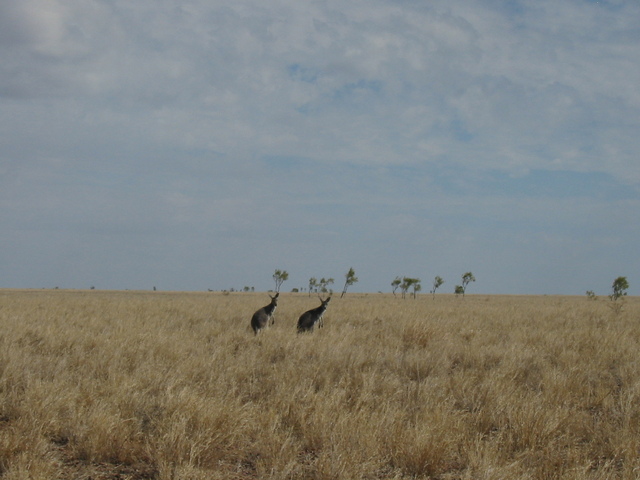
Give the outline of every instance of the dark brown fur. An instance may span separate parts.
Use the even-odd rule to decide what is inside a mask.
[[[275,321],[273,315],[276,309],[277,305],[277,299],[280,293],[277,293],[272,297],[269,295],[271,299],[271,303],[261,308],[254,313],[251,320],[251,326],[255,334],[256,334],[262,329],[266,327],[270,319],[272,326]]]
[[[299,319],[297,325],[297,329],[299,333],[302,332],[312,331],[317,323],[319,328],[323,327],[323,322],[322,317],[327,308],[328,304],[331,299],[331,296],[325,300],[320,299],[321,301],[321,305],[302,314]]]

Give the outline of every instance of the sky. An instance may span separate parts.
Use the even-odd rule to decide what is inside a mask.
[[[438,291],[450,294],[467,271],[476,277],[466,292],[480,294],[609,294],[615,277],[627,276],[630,296],[640,294],[640,8],[638,0],[350,0],[238,0],[231,2],[209,0],[1,0],[0,5],[0,288],[54,288],[145,289],[197,291],[252,287],[259,291],[274,288],[272,276],[276,268],[290,273],[281,290],[306,287],[310,278],[333,277],[338,292],[351,266],[359,279],[349,292],[389,292],[395,276],[419,277],[426,293],[437,275],[446,281]]]

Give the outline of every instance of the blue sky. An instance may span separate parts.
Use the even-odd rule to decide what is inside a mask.
[[[420,277],[427,292],[436,274],[444,278],[443,292],[451,292],[463,273],[472,270],[477,280],[467,291],[485,294],[607,294],[615,277],[627,275],[634,295],[640,284],[640,3],[633,1],[540,0],[503,2],[462,0],[407,1],[246,1],[11,0],[0,3],[0,287],[196,290],[242,288],[270,289],[275,268],[290,272],[284,290],[305,286],[310,277],[335,277],[337,290],[350,266],[361,280],[351,290],[365,292],[388,291],[395,276]]]

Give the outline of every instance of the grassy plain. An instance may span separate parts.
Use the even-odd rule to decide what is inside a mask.
[[[320,304],[316,296],[282,293],[274,325],[255,338],[248,324],[253,312],[270,301],[265,293],[193,293],[0,290],[0,479],[5,480],[44,479],[370,479],[637,479],[640,471],[640,300],[630,297],[618,315],[608,307],[608,300],[588,301],[585,297],[427,296],[404,300],[386,294],[348,295],[329,304],[323,329],[298,336],[294,323],[302,312]]]

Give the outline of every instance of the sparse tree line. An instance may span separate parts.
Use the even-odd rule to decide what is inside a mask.
[[[399,289],[401,294],[401,298],[405,299],[408,293],[415,298],[422,289],[422,282],[420,278],[409,277],[405,276],[396,276],[391,283],[392,292],[395,297]],[[312,293],[319,294],[333,294],[333,289],[330,287],[336,282],[333,277],[323,277],[319,278],[310,276],[307,287],[292,288],[293,294],[307,291],[310,297]],[[475,277],[472,272],[467,272],[462,275],[460,284],[454,287],[454,294],[465,296],[469,283],[476,281]],[[274,292],[279,293],[284,282],[288,280],[290,274],[285,270],[276,269],[272,277],[274,284],[274,290],[269,290]],[[359,281],[352,266],[348,271],[344,276],[345,280],[340,298],[345,296],[349,287]],[[429,292],[434,298],[437,291],[445,282],[441,276],[436,276],[433,281],[431,289]],[[246,292],[251,291],[255,291],[254,287],[245,287],[242,291]],[[235,292],[233,288],[228,291]]]
[[[422,290],[421,278],[405,277],[396,276],[394,280],[391,282],[392,292],[395,297],[399,288],[403,300],[409,292],[415,299],[418,292]],[[333,291],[329,286],[334,283],[334,279],[322,277],[319,281],[316,277],[310,277],[307,289],[310,297],[312,293],[333,293]],[[461,284],[455,286],[454,293],[464,297],[469,283],[476,281],[475,277],[472,272],[465,272],[461,278]],[[348,287],[358,282],[358,278],[355,274],[355,271],[352,266],[345,275],[345,283],[340,298],[344,297],[347,291]],[[275,283],[275,291],[279,293],[282,283],[288,279],[288,272],[282,270],[276,269],[273,275],[273,279]],[[442,277],[436,276],[433,281],[431,289],[429,293],[434,297],[437,290],[445,283]],[[294,292],[304,291],[305,289],[293,288]]]
[[[405,277],[396,276],[394,280],[391,282],[392,292],[395,297],[398,289],[401,291],[401,298],[405,299],[407,292],[411,291],[414,299],[416,298],[416,294],[422,290],[421,281],[419,278]],[[466,272],[462,277],[461,285],[456,285],[454,289],[455,294],[464,296],[466,292],[467,287],[470,282],[475,282],[475,278],[472,272]],[[440,276],[436,276],[433,281],[431,289],[429,293],[435,298],[436,291],[446,282]]]
[[[611,292],[608,296],[611,302],[609,305],[614,313],[618,314],[622,312],[624,305],[624,297],[627,296],[627,291],[629,288],[629,284],[626,277],[620,276],[620,277],[615,278],[611,287]],[[590,290],[586,292],[587,299],[595,301],[598,299],[594,291]]]
[[[629,284],[626,277],[621,276],[614,279],[613,283],[611,287],[611,294],[608,295],[608,298],[613,302],[624,299],[623,297],[627,296],[627,291],[629,288]],[[587,298],[594,301],[598,299],[594,291],[589,290],[586,292]]]
[[[313,291],[313,293],[328,293],[332,294],[333,290],[329,286],[335,283],[332,277],[326,278],[322,277],[319,281],[316,277],[311,277],[309,280],[308,287],[309,297]],[[341,295],[341,299],[346,294],[348,287],[358,282],[358,279],[352,266],[345,275],[345,281]],[[272,277],[275,283],[275,291],[279,293],[282,283],[288,279],[289,273],[283,270],[276,269]],[[291,291],[297,292],[301,290],[304,291],[304,286],[301,289],[295,288]]]

